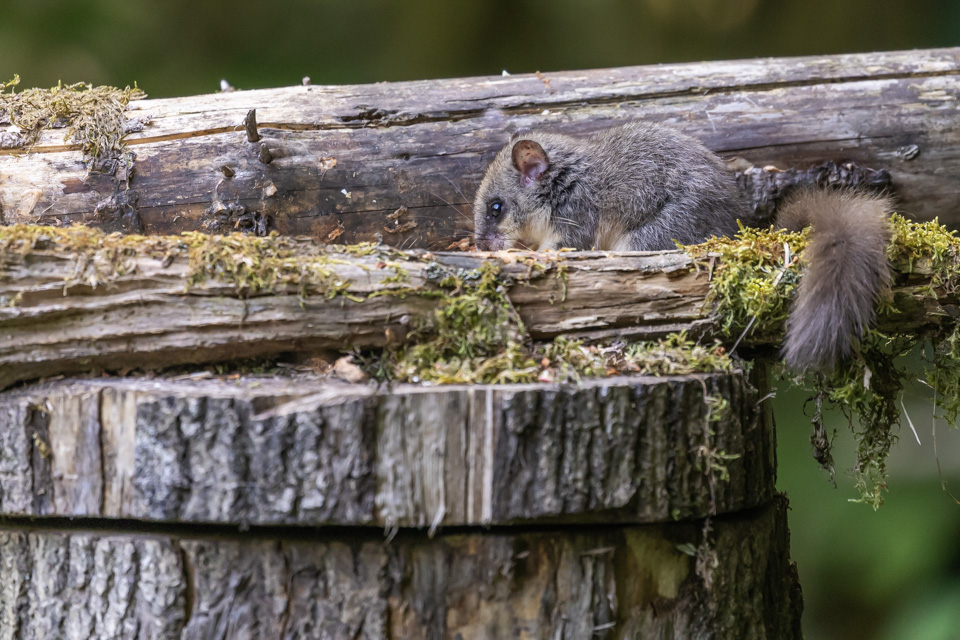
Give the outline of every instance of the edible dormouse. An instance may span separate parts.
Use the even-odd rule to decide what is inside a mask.
[[[648,123],[630,123],[581,137],[534,131],[515,135],[490,163],[474,200],[475,240],[480,250],[503,250],[522,241],[543,250],[566,247],[583,250],[672,250],[677,243],[694,244],[713,236],[731,236],[738,231],[738,220],[746,218],[747,209],[734,178],[721,159],[697,141],[670,128]],[[795,370],[829,369],[849,354],[853,343],[874,320],[876,302],[891,283],[885,252],[889,237],[888,215],[892,210],[890,199],[852,192],[810,191],[797,195],[780,208],[777,225],[794,230],[813,225],[813,237],[802,258],[807,266],[789,319],[783,353],[786,363]]]

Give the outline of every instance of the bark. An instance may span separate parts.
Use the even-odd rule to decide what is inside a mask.
[[[77,145],[63,139],[62,130],[48,131],[25,156],[23,148],[0,148],[0,216],[8,222],[87,223],[111,230],[171,233],[192,229],[223,231],[239,228],[258,233],[306,234],[351,243],[382,236],[390,245],[441,249],[469,232],[473,218],[468,205],[487,161],[517,128],[547,127],[555,131],[587,133],[634,118],[663,122],[692,135],[723,156],[740,156],[757,165],[804,168],[821,162],[849,160],[889,171],[905,212],[954,224],[960,222],[955,186],[960,178],[960,112],[955,108],[960,70],[960,48],[917,51],[681,64],[542,74],[363,85],[294,87],[137,102],[131,105],[132,132],[125,138],[137,157],[131,172],[88,173]],[[260,141],[250,142],[243,123],[250,109],[256,109]],[[395,223],[385,217],[402,206],[410,210]],[[263,163],[262,144],[274,159]]]
[[[366,256],[325,249],[307,241],[288,241],[329,262],[324,265],[345,288],[337,294],[310,288],[304,293],[296,283],[254,294],[230,281],[211,279],[195,284],[185,252],[159,252],[147,241],[129,246],[119,260],[50,241],[25,254],[15,249],[0,252],[0,386],[41,377],[103,369],[116,371],[213,362],[322,348],[371,348],[417,337],[409,328],[430,324],[449,289],[438,285],[445,278],[478,268],[486,261],[499,261],[510,300],[532,338],[630,336],[645,340],[684,330],[695,336],[718,333],[708,302],[709,273],[681,253],[626,253],[566,252],[554,255],[509,252],[500,254],[396,252],[385,248]],[[895,312],[880,318],[884,330],[915,331],[934,327],[956,315],[959,291],[941,286],[935,298],[929,293],[930,275],[922,265],[913,265],[913,273],[897,273]],[[762,345],[779,340],[779,336],[750,334],[745,344]],[[177,238],[156,239],[176,246]],[[397,268],[406,273],[398,282]]]
[[[578,385],[485,385],[431,388],[403,385],[381,390],[369,385],[267,378],[242,380],[174,381],[131,379],[61,381],[0,394],[0,514],[7,516],[100,517],[175,522],[257,525],[358,525],[427,527],[547,522],[667,522],[750,508],[766,503],[773,496],[775,473],[774,435],[770,415],[756,409],[757,396],[740,373],[657,378],[628,377],[586,381]],[[729,406],[717,422],[707,422],[706,394],[725,397]],[[725,463],[729,478],[711,464],[710,454],[721,451],[738,457]]]
[[[742,516],[714,518],[706,545],[700,523],[602,528],[557,528],[523,532],[461,533],[428,539],[424,534],[402,534],[387,544],[380,534],[337,534],[284,537],[277,535],[200,537],[181,533],[164,535],[0,529],[0,639],[72,639],[355,638],[477,638],[656,638],[670,639],[731,638],[800,639],[799,621],[802,604],[795,569],[788,558],[785,500],[780,499]],[[700,561],[684,552],[699,550]]]

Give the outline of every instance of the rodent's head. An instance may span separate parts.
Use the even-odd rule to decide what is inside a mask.
[[[550,165],[547,154],[539,143],[526,135],[513,140],[499,152],[488,167],[475,197],[474,205],[475,239],[479,250],[500,250],[512,247],[521,238],[539,243],[550,218],[550,212],[541,192],[544,187],[541,180]]]

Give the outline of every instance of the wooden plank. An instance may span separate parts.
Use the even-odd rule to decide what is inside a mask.
[[[353,242],[381,237],[394,246],[440,248],[469,233],[473,220],[467,205],[488,159],[515,128],[548,127],[556,131],[585,133],[628,120],[644,119],[676,126],[725,156],[738,155],[760,166],[804,167],[827,160],[849,160],[890,171],[905,213],[960,224],[956,185],[960,179],[960,116],[957,109],[960,48],[920,51],[714,62],[530,75],[362,85],[296,87],[135,102],[131,116],[150,116],[150,124],[127,138],[137,158],[131,183],[98,174],[88,175],[77,151],[64,144],[61,131],[47,132],[28,156],[0,149],[0,209],[5,220],[50,223],[84,222],[105,228],[170,233],[193,229],[225,230],[239,223],[235,216],[217,220],[216,202],[241,204],[246,212],[285,234],[307,234],[323,240],[343,227],[338,241]],[[256,108],[261,134],[276,158],[270,165],[258,161],[259,143],[248,143],[241,123],[248,110]],[[402,205],[410,209],[404,221],[418,224],[406,232],[388,233],[398,227],[384,217]],[[218,169],[229,164],[235,175],[227,179]]]

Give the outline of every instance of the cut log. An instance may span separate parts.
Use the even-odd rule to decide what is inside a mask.
[[[708,545],[698,524],[458,534],[428,539],[423,535],[402,535],[386,545],[379,534],[308,534],[290,540],[271,535],[259,538],[134,535],[6,529],[0,531],[0,639],[57,637],[67,640],[131,639],[292,638],[467,638],[489,640],[504,638],[648,638],[652,639],[751,638],[800,639],[801,598],[795,569],[789,559],[784,499],[742,516],[713,519]],[[687,554],[699,550],[700,561]]]
[[[313,258],[327,275],[321,284],[305,288],[300,282],[278,283],[259,293],[224,276],[199,278],[189,262],[185,243],[178,236],[130,242],[121,249],[98,252],[50,236],[23,253],[14,246],[0,254],[0,389],[19,381],[96,369],[120,370],[188,363],[196,364],[320,348],[337,349],[379,347],[408,335],[407,329],[432,322],[436,310],[450,290],[439,283],[488,263],[499,264],[510,300],[534,340],[561,335],[570,337],[627,335],[647,339],[683,330],[698,336],[717,332],[707,299],[710,275],[685,255],[677,252],[608,254],[592,252],[479,254],[458,252],[429,254],[368,248],[358,254],[286,238],[285,245]],[[956,289],[940,287],[937,298],[930,295],[929,272],[914,264],[912,273],[898,275],[895,312],[881,318],[881,327],[916,332],[953,316],[960,294]],[[746,342],[757,344],[779,340],[779,336],[751,335]],[[258,262],[264,254],[259,248],[250,258]],[[230,260],[242,264],[243,256]]]
[[[681,64],[517,76],[344,86],[303,86],[131,103],[131,117],[150,122],[125,138],[136,157],[131,178],[88,173],[77,146],[63,139],[62,129],[45,133],[27,155],[19,148],[0,149],[0,213],[7,222],[90,223],[106,229],[166,233],[197,229],[220,232],[239,228],[262,233],[270,229],[351,243],[381,237],[394,246],[440,249],[468,233],[473,221],[468,204],[489,158],[516,128],[546,127],[560,132],[585,133],[633,119],[663,122],[697,138],[720,154],[741,156],[758,166],[805,167],[825,161],[849,160],[890,171],[905,212],[957,225],[960,215],[955,186],[960,180],[960,112],[955,107],[960,89],[960,48],[935,50]],[[250,109],[256,109],[259,142],[250,142],[243,124]],[[385,217],[403,206],[409,211],[396,222]],[[268,165],[260,159],[263,144],[274,158]]]
[[[371,385],[267,378],[240,381],[82,380],[51,383],[0,394],[0,516],[63,516],[245,525],[356,525],[429,527],[527,522],[667,522],[756,507],[769,501],[774,493],[775,465],[773,426],[769,414],[756,410],[757,396],[740,373],[665,377],[628,377],[586,381],[578,385],[489,385],[434,387],[403,385],[378,390]],[[725,398],[728,406],[716,422],[708,421],[707,395]]]

